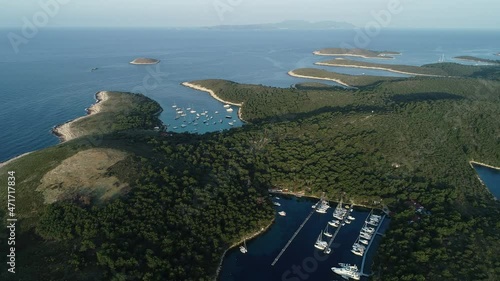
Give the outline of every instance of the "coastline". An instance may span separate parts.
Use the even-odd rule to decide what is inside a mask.
[[[53,128],[52,133],[60,139],[61,143],[62,143],[76,138],[80,136],[71,128],[72,124],[78,121],[98,113],[102,110],[102,104],[109,99],[108,91],[102,91],[95,94],[96,101],[93,105],[86,109],[87,115],[71,120],[63,124],[58,125]]]
[[[483,163],[472,160],[469,162],[473,167],[473,165],[477,165],[485,167],[496,170],[500,171],[500,167],[497,167]]]
[[[313,53],[314,55],[323,56],[341,56],[358,57],[366,59],[395,59],[395,57],[389,56],[368,56],[355,54],[345,53],[328,53],[328,54],[320,52],[321,51],[314,51]],[[402,55],[400,54],[390,54],[393,55]]]
[[[493,61],[488,60],[479,58],[475,59],[469,58],[463,58],[455,57],[454,59],[458,61],[468,62],[481,63],[487,66],[495,66],[499,64]]]
[[[133,62],[133,61],[128,64],[137,65],[154,65],[160,63],[160,61],[156,62],[146,63],[141,63]]]
[[[321,62],[318,62],[314,64],[317,65],[335,67],[339,67],[356,68],[365,69],[378,70],[387,71],[400,74],[412,75],[416,76],[437,77],[446,77],[444,76],[437,75],[431,74],[421,74],[408,72],[400,71],[388,68],[378,67],[359,66],[357,65],[339,65]]]
[[[22,154],[8,160],[4,162],[0,163],[0,168],[1,168],[12,162],[25,156],[34,152],[28,152],[23,154]]]
[[[241,244],[245,240],[251,240],[263,234],[272,226],[275,221],[275,217],[268,225],[250,236],[246,237],[244,237],[239,241],[235,243],[226,249],[221,257],[216,273],[214,280],[214,281],[218,281],[219,279],[220,271],[221,271],[224,259],[227,253],[228,252],[236,247]]]
[[[236,103],[223,100],[223,99],[216,95],[214,91],[204,87],[188,82],[184,82],[180,84],[182,85],[189,88],[209,93],[211,97],[222,103],[228,104],[230,105],[237,106],[238,108],[238,117],[242,122],[247,123],[249,123],[242,118],[242,111],[243,103]]]
[[[147,58],[137,58],[130,62],[130,64],[135,65],[154,65],[160,63],[160,60]]]
[[[332,81],[337,83],[346,87],[353,87],[338,79],[329,78],[325,78],[310,76],[306,76],[297,74],[292,71],[289,71],[288,74],[289,75],[293,77],[301,78],[314,79],[321,80]]]

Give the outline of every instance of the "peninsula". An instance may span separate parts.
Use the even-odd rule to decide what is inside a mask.
[[[238,117],[242,122],[246,122],[243,118],[243,111],[242,113],[243,104],[242,102],[240,103],[228,101],[221,98],[212,90],[199,85],[194,82],[193,83],[187,82],[183,82],[182,85],[186,87],[205,92],[209,93],[211,97],[217,100],[222,103],[237,106],[238,108]]]
[[[161,61],[160,60],[149,58],[137,58],[130,62],[130,64],[139,65],[152,65],[157,64]]]
[[[489,64],[500,64],[500,60],[497,60],[487,59],[471,56],[457,56],[459,57],[455,57],[455,59],[459,60],[477,62]],[[497,55],[499,55],[498,53]]]
[[[301,68],[288,72],[289,75],[294,77],[312,79],[319,80],[323,80],[335,82],[343,86],[350,87],[355,87],[366,86],[374,84],[383,81],[392,81],[399,80],[402,78],[396,77],[373,76],[367,75],[361,75],[363,76],[344,74],[335,72],[331,72],[326,70],[313,68]]]
[[[141,95],[134,95],[126,93],[105,91],[96,93],[96,103],[86,109],[87,115],[54,127],[53,132],[63,142],[90,135],[101,135],[120,130],[140,129],[153,128],[156,126],[161,126],[161,124],[154,115],[161,113],[161,107],[155,102],[151,102],[145,97]],[[135,122],[126,117],[126,115],[144,114],[144,119],[140,122]],[[146,104],[140,106],[141,101]]]
[[[326,48],[316,51],[312,52],[316,55],[325,56],[348,56],[366,58],[390,59],[394,59],[394,55],[401,55],[401,53],[392,51],[376,51],[364,49],[356,48],[352,49],[346,48]]]
[[[432,77],[446,76],[447,74],[444,70],[436,68],[404,65],[398,65],[382,64],[366,62],[337,58],[337,59],[321,62],[315,63],[316,65],[338,67],[344,67],[357,68],[379,70],[387,71],[395,73],[408,75],[419,76],[434,76]]]

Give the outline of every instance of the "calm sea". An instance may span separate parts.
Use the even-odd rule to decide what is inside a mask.
[[[493,195],[498,199],[500,199],[500,171],[490,168],[482,166],[476,165],[474,167],[486,186],[487,186]]]
[[[183,118],[176,120],[173,104],[186,108],[190,107],[199,112],[208,111],[212,118],[209,126],[202,124],[198,126],[198,132],[215,131],[230,128],[225,119],[223,124],[212,125],[222,117],[213,115],[216,110],[225,115],[223,105],[203,93],[182,87],[179,83],[199,79],[218,78],[231,80],[242,83],[252,83],[283,87],[305,80],[288,77],[287,71],[302,67],[312,67],[313,63],[326,58],[313,56],[311,51],[326,47],[337,47],[344,43],[352,44],[355,32],[347,30],[325,31],[231,31],[138,29],[94,30],[77,29],[73,30],[42,29],[29,43],[19,47],[20,53],[15,54],[7,38],[8,32],[21,32],[17,30],[0,30],[0,82],[1,108],[0,161],[4,161],[17,155],[56,144],[59,140],[49,133],[52,127],[85,114],[84,109],[94,102],[94,93],[103,90],[128,91],[139,91],[160,102],[165,111],[162,115],[163,123],[179,127],[178,131],[194,131],[193,125],[181,129]],[[416,31],[388,30],[373,38],[368,48],[380,50],[392,50],[404,52],[395,62],[418,65],[437,61],[443,54],[449,59],[457,55],[476,55],[491,58],[500,44],[500,33],[491,31]],[[135,66],[127,63],[137,57],[153,57],[163,61],[157,66]],[[360,73],[358,69],[338,69],[347,73]],[[382,72],[361,70],[367,74],[385,74]],[[236,110],[232,115],[235,120]],[[236,126],[242,125],[238,120]]]

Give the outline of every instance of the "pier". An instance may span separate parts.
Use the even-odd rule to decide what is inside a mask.
[[[368,277],[369,275],[365,273],[364,272],[366,258],[372,244],[375,239],[375,235],[370,241],[363,256],[361,267],[361,272],[360,272],[362,276]],[[374,233],[376,235],[381,235],[379,232],[379,230],[383,223],[386,216],[384,215],[380,221]],[[372,212],[371,211],[369,216],[370,216]]]
[[[347,219],[347,217],[352,213],[350,212],[352,211],[348,210],[344,218],[340,223],[339,226],[330,240],[328,244],[327,250],[329,248],[330,248],[334,241],[336,237],[340,231],[343,225]],[[337,205],[340,206],[342,209],[342,199],[341,202]],[[355,206],[353,205],[349,207],[352,208]]]
[[[299,227],[294,234],[287,243],[275,259],[271,265],[273,266],[276,264],[287,249],[307,222],[316,210],[314,208],[304,221]]]

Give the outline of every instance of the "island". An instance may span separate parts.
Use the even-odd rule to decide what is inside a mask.
[[[387,71],[396,73],[401,74],[419,76],[445,76],[448,74],[441,69],[433,67],[426,67],[403,65],[382,64],[366,62],[337,58],[337,59],[321,62],[315,63],[316,65],[338,67],[344,67],[357,68],[379,70]]]
[[[390,59],[394,59],[394,55],[401,55],[401,53],[392,51],[376,51],[364,49],[356,48],[327,48],[312,52],[316,55],[325,56],[348,56],[366,58]]]
[[[355,29],[355,26],[349,23],[344,22],[328,21],[311,22],[307,21],[295,20],[289,20],[276,23],[262,24],[236,25],[222,25],[207,27],[204,29],[219,30],[285,30],[321,30],[344,29]]]
[[[366,75],[361,76],[344,74],[335,72],[332,72],[320,69],[312,68],[302,68],[287,72],[292,77],[311,79],[331,81],[346,87],[353,87],[366,86],[377,83],[383,81],[396,80],[400,78],[395,77],[372,76]]]
[[[375,280],[488,280],[500,274],[498,263],[500,202],[495,200],[478,178],[470,163],[474,161],[500,168],[498,137],[500,106],[498,93],[500,66],[465,66],[460,76],[372,77],[324,73],[313,69],[295,70],[290,74],[340,80],[353,87],[329,86],[319,83],[304,83],[285,88],[246,84],[217,79],[190,81],[183,85],[210,93],[215,98],[238,105],[242,108],[247,125],[240,128],[200,135],[159,131],[161,106],[149,98],[139,94],[105,91],[97,93],[97,105],[91,106],[86,117],[70,122],[65,131],[59,126],[57,131],[64,142],[15,159],[0,167],[0,182],[5,183],[16,177],[16,200],[17,236],[23,242],[16,252],[17,279],[25,280],[215,280],[224,254],[246,238],[256,237],[273,224],[276,214],[269,192],[276,189],[314,198],[325,197],[370,209],[384,210],[391,218],[390,228],[382,237],[375,259]],[[457,72],[462,66],[439,64],[438,69]],[[0,190],[0,204],[7,206],[8,188]],[[0,218],[5,221],[11,214],[3,207]],[[10,272],[2,271],[0,280],[8,280]]]
[[[477,62],[489,64],[500,64],[500,60],[495,60],[487,59],[471,56],[458,56],[454,58],[458,60]]]
[[[139,65],[152,65],[157,64],[161,61],[160,60],[149,58],[137,58],[130,62],[130,64]]]

